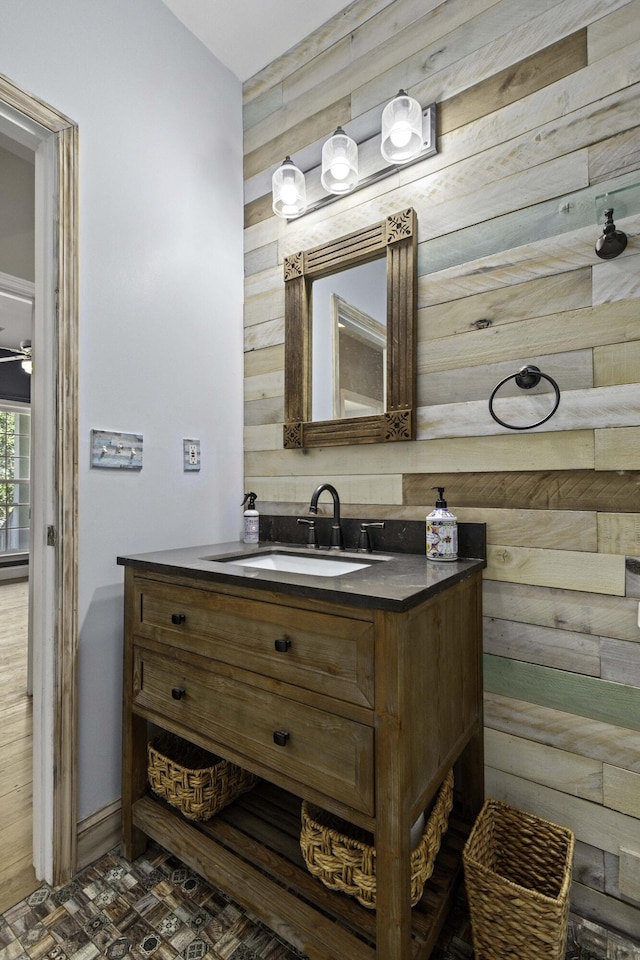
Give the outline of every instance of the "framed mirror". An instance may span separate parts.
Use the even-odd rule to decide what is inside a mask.
[[[415,439],[416,423],[415,398],[416,385],[417,217],[412,207],[348,235],[284,259],[285,300],[285,418],[282,444],[289,449]]]

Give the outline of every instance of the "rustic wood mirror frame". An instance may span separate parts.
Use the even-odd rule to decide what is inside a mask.
[[[416,355],[415,342],[417,291],[417,218],[414,209],[408,208],[373,225],[317,247],[286,257],[284,263],[285,297],[285,398],[283,446],[288,449],[409,440],[416,438]],[[387,296],[387,387],[386,410],[384,414],[341,420],[311,421],[312,369],[311,328],[311,299],[314,280],[386,256]]]

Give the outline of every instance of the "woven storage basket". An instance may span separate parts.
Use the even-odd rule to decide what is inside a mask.
[[[376,849],[369,841],[372,835],[303,800],[300,845],[308,871],[331,890],[338,890],[356,898],[365,908],[376,909]],[[431,875],[442,838],[447,829],[449,816],[453,803],[453,771],[449,771],[441,786],[419,842],[411,854],[411,905],[415,905],[422,895],[424,884]]]
[[[173,735],[166,734],[158,737],[148,743],[148,781],[153,792],[181,811],[186,818],[200,821],[209,819],[230,802],[254,786],[258,778],[236,765]]]
[[[486,800],[463,850],[463,863],[476,960],[503,960],[512,956],[522,960],[562,960],[565,950],[574,840],[572,831],[496,800]]]

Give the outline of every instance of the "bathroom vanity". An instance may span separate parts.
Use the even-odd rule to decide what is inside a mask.
[[[122,810],[124,855],[135,859],[152,837],[313,960],[416,960],[429,956],[451,903],[464,841],[483,800],[481,637],[481,559],[438,564],[412,554],[338,555],[346,569],[322,567],[336,561],[326,552],[310,570],[287,570],[287,557],[305,557],[305,550],[264,544],[258,549],[234,543],[118,558],[125,567],[125,625]],[[148,793],[145,755],[150,723],[172,732],[259,775],[260,784],[206,823],[192,823]],[[377,864],[377,910],[367,910],[351,898],[327,889],[306,870],[299,846],[302,797],[375,834]],[[455,772],[455,806],[431,879],[426,883],[422,900],[410,909],[410,828],[430,803],[451,766]]]

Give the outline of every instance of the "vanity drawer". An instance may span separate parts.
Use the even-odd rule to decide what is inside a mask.
[[[311,707],[215,671],[212,664],[181,661],[137,646],[134,653],[134,710],[170,729],[173,722],[179,734],[190,730],[210,738],[213,751],[228,746],[256,762],[260,768],[269,767],[269,779],[277,783],[280,775],[307,785],[369,815],[373,815],[373,729],[361,723]]]
[[[372,708],[374,702],[373,657],[373,622],[366,610],[352,617],[305,610],[280,603],[245,598],[186,587],[172,586],[156,581],[137,578],[134,596],[134,630],[138,635],[171,645],[351,703]]]

